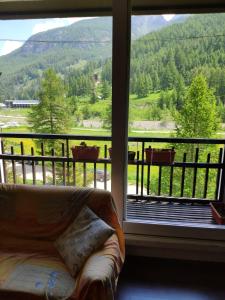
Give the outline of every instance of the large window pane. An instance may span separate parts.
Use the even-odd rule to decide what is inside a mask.
[[[129,143],[129,150],[135,152],[137,161],[130,161],[128,167],[128,199],[141,201],[184,202],[207,200],[218,200],[221,196],[220,192],[221,176],[221,166],[214,168],[212,163],[222,162],[223,145],[219,143],[212,145],[209,139],[224,137],[223,127],[225,106],[224,94],[225,71],[224,66],[225,50],[224,45],[225,37],[223,29],[225,24],[225,14],[175,15],[141,16],[132,16],[132,25],[131,68],[130,76],[129,135],[132,138]],[[190,140],[184,144],[183,138],[199,138],[205,140]]]
[[[107,17],[94,18],[70,18],[0,21],[1,34],[0,39],[0,124],[1,132],[52,134],[71,134],[80,136],[72,139],[62,138],[55,139],[27,138],[20,139],[12,138],[4,138],[3,153],[9,153],[31,155],[45,155],[72,158],[72,153],[70,148],[74,145],[78,146],[81,142],[87,146],[94,146],[99,147],[99,160],[109,156],[111,129],[111,68],[112,46],[112,17]],[[75,164],[68,162],[46,162],[45,179],[43,175],[43,169],[40,161],[36,168],[35,173],[32,169],[32,161],[26,163],[27,175],[24,181],[38,183],[83,185],[96,186],[100,188],[109,189],[111,185],[111,168],[110,163],[105,164],[101,162],[97,164],[84,162]],[[16,162],[16,176],[12,167],[8,161],[6,168],[8,172],[8,181],[12,183],[15,178],[18,182],[23,181],[21,163]],[[91,138],[95,135],[99,138]]]

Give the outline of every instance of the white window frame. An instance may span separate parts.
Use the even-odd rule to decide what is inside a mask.
[[[131,7],[130,0],[113,0],[113,62],[112,67],[113,71],[112,98],[112,145],[113,149],[112,166],[112,192],[117,205],[119,215],[125,234],[130,237],[133,235],[145,236],[152,236],[178,238],[208,239],[213,240],[225,241],[224,227],[215,226],[211,225],[207,226],[186,226],[178,224],[156,224],[150,222],[134,221],[130,221],[126,220],[127,179],[127,158],[128,136],[128,122],[129,100],[129,75],[130,67],[131,13]],[[151,10],[146,13],[151,15]],[[161,14],[166,12],[165,11],[160,11]],[[192,11],[196,12],[196,8]]]

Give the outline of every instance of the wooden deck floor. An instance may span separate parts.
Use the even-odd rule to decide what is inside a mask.
[[[130,220],[134,219],[139,220],[161,222],[175,222],[205,224],[216,224],[212,217],[210,205],[201,205],[197,204],[193,205],[189,204],[176,204],[165,202],[157,202],[151,201],[153,202],[141,201],[136,202],[134,201],[127,201],[127,219]]]

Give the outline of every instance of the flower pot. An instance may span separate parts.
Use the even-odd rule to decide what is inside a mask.
[[[128,161],[134,161],[136,153],[135,151],[128,151]],[[109,148],[108,150],[109,152],[109,156],[111,160],[112,157],[112,148]]]
[[[164,149],[150,148],[146,148],[145,150],[146,158],[146,162],[149,163],[165,163],[170,164],[174,162],[175,152],[176,154],[175,150],[171,149]]]
[[[136,153],[135,151],[128,151],[128,161],[134,161]]]
[[[92,146],[74,146],[70,149],[72,150],[73,159],[76,160],[82,160],[95,161],[98,159],[100,147]]]
[[[225,224],[225,203],[210,203],[212,214],[213,217],[217,224],[221,224],[221,225]]]

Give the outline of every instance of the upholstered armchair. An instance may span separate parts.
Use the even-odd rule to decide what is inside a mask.
[[[32,186],[1,184],[0,189],[0,299],[27,299],[31,300],[38,299],[105,300],[113,300],[119,274],[124,260],[124,236],[118,220],[115,205],[112,197],[109,192],[91,189],[78,189],[70,187]]]

